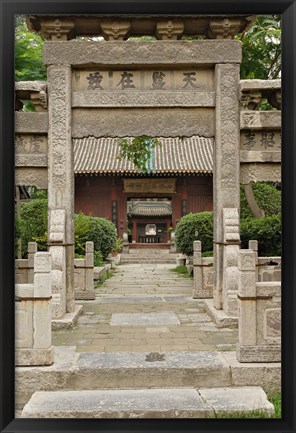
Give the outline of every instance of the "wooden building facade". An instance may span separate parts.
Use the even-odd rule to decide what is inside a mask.
[[[117,139],[111,138],[96,139],[91,137],[74,140],[75,194],[75,212],[83,212],[84,214],[103,217],[111,221],[116,225],[120,237],[126,230],[130,235],[130,240],[138,243],[150,241],[158,243],[166,243],[169,239],[170,226],[174,229],[179,219],[188,213],[193,212],[209,211],[213,209],[212,159],[213,151],[213,139],[200,137],[182,138],[160,138],[161,145],[155,147],[154,152],[146,172],[140,172],[134,168],[132,162],[118,157],[120,148]],[[152,226],[156,226],[154,236],[147,236],[147,228]]]

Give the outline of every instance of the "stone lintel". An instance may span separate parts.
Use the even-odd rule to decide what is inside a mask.
[[[183,92],[163,91],[142,91],[123,92],[91,91],[72,92],[72,107],[87,107],[91,108],[112,107],[176,107],[215,107],[215,92],[188,92],[185,96]]]
[[[15,82],[15,92],[18,99],[29,100],[30,98],[31,93],[45,91],[46,93],[47,89],[47,81],[18,81],[20,82]]]
[[[48,112],[15,112],[15,133],[35,133],[40,134],[48,132]]]
[[[173,110],[164,110],[160,108],[135,108],[131,110],[126,109],[112,108],[107,110],[99,109],[80,109],[76,108],[72,110],[72,120],[73,124],[72,135],[73,138],[81,138],[89,136],[100,137],[120,137],[145,135],[168,137],[199,135],[205,137],[213,137],[215,132],[214,129],[214,109],[208,108],[176,108]]]
[[[255,151],[241,150],[240,153],[240,162],[243,163],[254,163],[258,162],[263,163],[280,163],[281,161],[281,152],[279,151]]]
[[[246,79],[244,80],[240,80],[239,84],[239,88],[240,92],[244,92],[256,90],[262,91],[263,90],[280,90],[281,88],[281,80],[279,79],[270,80],[250,79]]]
[[[281,129],[281,111],[253,111],[242,111],[240,114],[240,129],[265,130],[270,130],[270,129],[274,130]]]
[[[251,182],[263,182],[268,181],[277,182],[281,182],[281,164],[273,162],[271,163],[242,163],[240,166],[240,184],[247,184]]]
[[[163,41],[149,42],[145,41],[141,42],[137,41],[115,41],[101,42],[61,41],[57,42],[49,41],[45,42],[44,47],[44,62],[46,66],[57,64],[79,66],[85,65],[98,66],[125,66],[130,68],[142,65],[161,66],[183,65],[186,66],[213,65],[219,63],[240,63],[242,58],[242,51],[240,41],[224,40],[200,40],[198,41]]]
[[[15,158],[15,166],[18,167],[47,167],[47,155],[35,155],[32,154],[28,155],[16,155]]]

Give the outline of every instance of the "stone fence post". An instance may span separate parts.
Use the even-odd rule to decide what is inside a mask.
[[[193,285],[193,298],[204,299],[208,299],[213,297],[213,283],[209,284],[211,278],[209,274],[209,270],[213,268],[210,262],[209,258],[202,258],[202,245],[201,241],[193,241],[193,274],[194,278]]]
[[[74,259],[74,280],[75,300],[95,300],[94,281],[94,242],[88,241],[85,245],[85,258],[78,259]]]
[[[238,259],[239,273],[238,295],[239,329],[239,341],[237,349],[237,358],[239,362],[279,362],[281,358],[280,344],[281,334],[281,286],[280,282],[257,283],[256,278],[256,253],[252,250],[240,250]]]
[[[35,242],[29,242],[28,245],[28,283],[33,283],[34,279],[34,256],[36,252],[37,254],[37,243]]]
[[[123,248],[122,252],[125,253],[129,253],[129,248],[128,235],[127,233],[123,233]]]
[[[35,254],[34,267],[34,284],[16,284],[15,308],[16,316],[16,338],[15,342],[16,360],[16,366],[22,366],[51,365],[53,362],[53,347],[51,344],[51,307],[50,303],[51,299],[51,257],[50,253],[44,252],[39,252]]]

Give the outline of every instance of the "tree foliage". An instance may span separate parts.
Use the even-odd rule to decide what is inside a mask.
[[[15,35],[15,80],[18,81],[41,80],[46,80],[47,76],[46,73],[46,69],[43,63],[42,48],[43,50],[43,39],[38,35],[29,31],[26,25],[24,16],[18,16],[16,20]]]
[[[257,182],[252,185],[253,191],[256,201],[258,205],[264,212],[265,216],[269,216],[279,214],[281,211],[281,193],[274,187],[266,183],[261,182]],[[250,209],[247,201],[245,195],[243,188],[241,186],[240,193],[240,204],[241,208],[240,213],[241,219],[249,218],[253,218],[253,215]]]
[[[132,162],[136,168],[145,172],[151,171],[150,162],[153,154],[153,150],[157,145],[161,145],[160,141],[157,138],[144,135],[129,139],[121,139],[119,142],[120,149],[119,158],[126,158]]]
[[[236,38],[242,41],[242,51],[243,55],[241,67],[241,79],[276,79],[281,77],[281,17],[277,15],[273,15],[271,16],[258,16],[253,26],[246,32],[237,36]]]

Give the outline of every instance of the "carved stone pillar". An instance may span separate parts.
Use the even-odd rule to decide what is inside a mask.
[[[237,296],[239,275],[238,268],[238,256],[240,248],[239,218],[238,210],[237,208],[223,208],[223,235],[224,239],[223,252],[223,309],[227,315],[234,317],[238,317],[237,304]]]
[[[53,280],[53,291],[60,296],[58,300],[56,296],[56,311],[55,319],[65,313],[74,311],[74,187],[73,153],[71,135],[71,67],[53,65],[48,68],[49,104],[48,157],[48,200],[49,222],[49,234],[50,250],[53,255],[53,273],[55,273]]]
[[[239,64],[217,64],[215,69],[216,79],[216,124],[213,181],[214,223],[214,304],[216,309],[223,309],[222,291],[223,289],[223,255],[224,247],[223,218],[223,208],[235,208],[239,209],[240,204],[239,191],[240,183],[239,170],[240,164],[239,159],[240,137],[239,110]]]

